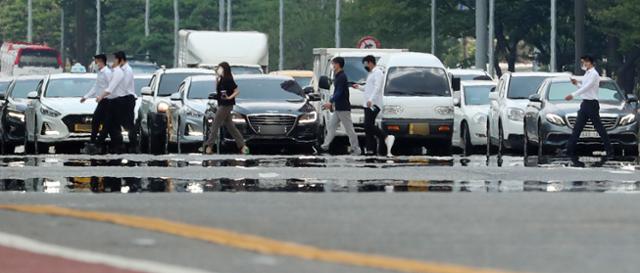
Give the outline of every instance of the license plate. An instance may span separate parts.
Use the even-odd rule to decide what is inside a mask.
[[[580,138],[598,138],[600,137],[598,133],[595,131],[584,131],[580,133]]]
[[[412,123],[410,124],[409,125],[409,134],[412,135],[418,135],[425,136],[429,135],[429,124],[427,123]]]
[[[77,132],[86,133],[90,133],[91,131],[91,124],[75,124],[74,127],[74,131]]]

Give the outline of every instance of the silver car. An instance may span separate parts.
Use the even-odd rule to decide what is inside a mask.
[[[203,131],[204,113],[208,107],[209,99],[209,95],[215,91],[216,80],[214,75],[208,75],[204,76],[193,76],[185,79],[180,86],[177,92],[171,95],[171,105],[168,112],[169,121],[168,130],[168,140],[170,144],[176,144],[178,153],[182,152],[182,144],[200,144],[203,140]]]

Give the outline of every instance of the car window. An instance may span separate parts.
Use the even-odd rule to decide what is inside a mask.
[[[388,72],[387,81],[384,91],[385,95],[400,96],[450,96],[450,90],[448,81],[445,70],[441,68],[421,67],[391,67]]]
[[[33,91],[37,91],[37,89],[36,89],[38,85],[41,80],[37,79],[34,79],[30,80],[16,80],[13,86],[10,94],[12,98],[27,98],[28,93]]]
[[[616,101],[620,102],[624,100],[624,96],[623,93],[615,83],[609,81],[600,82],[600,87],[598,92],[598,96],[599,100],[604,101]],[[576,91],[577,87],[570,82],[554,82],[551,86],[547,95],[547,99],[550,101],[564,101],[564,98],[569,94]],[[574,97],[574,100],[582,100],[578,97]]]
[[[11,82],[0,82],[0,94],[4,94],[7,90]]]
[[[301,86],[303,87],[308,86],[311,84],[311,77],[294,77],[295,81]]]
[[[489,105],[489,94],[493,86],[464,86],[464,100],[466,105]]]
[[[507,98],[512,99],[528,99],[530,95],[537,93],[538,88],[543,81],[548,77],[544,76],[520,76],[518,77],[511,77]]]
[[[50,98],[60,98],[77,97],[81,97],[87,93],[93,86],[95,82],[95,79],[87,78],[69,78],[67,79],[55,79],[49,80],[44,96]]]
[[[297,101],[304,99],[304,93],[301,87],[293,80],[271,79],[243,79],[237,80],[237,84],[240,91],[238,98],[242,100],[278,101],[294,100]]]
[[[19,59],[19,66],[53,67],[56,68],[59,66],[58,59],[58,53],[52,50],[30,49],[22,49]]]
[[[178,91],[179,86],[185,78],[190,76],[203,75],[208,75],[203,73],[167,73],[162,75],[160,79],[157,96],[169,96],[174,93]]]
[[[216,84],[214,80],[208,81],[209,80],[205,81],[192,81],[187,95],[188,99],[208,99],[209,94],[215,92],[215,88]]]
[[[147,86],[149,86],[150,82],[150,79],[142,78],[138,78],[134,79],[134,86],[136,95],[139,96],[141,95],[141,88]]]
[[[362,62],[363,57],[344,57],[345,63],[344,70],[349,82],[360,83],[364,83],[369,73],[366,71]],[[376,59],[380,59],[377,56]]]

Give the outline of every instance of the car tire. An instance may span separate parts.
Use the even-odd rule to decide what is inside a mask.
[[[146,139],[142,129],[141,120],[142,119],[138,119],[136,122],[136,130],[138,138],[137,139],[137,143],[134,145],[137,145],[137,149],[139,153],[143,153],[148,152],[147,149],[147,142],[148,140]]]
[[[473,154],[473,146],[471,142],[471,138],[469,128],[466,122],[464,122],[462,127],[462,131],[461,133],[462,139],[463,155],[465,156],[469,156]]]
[[[205,113],[205,117],[203,119],[203,138],[201,147],[203,155],[204,154],[206,154],[206,143],[209,135],[210,129],[210,125],[208,121],[207,115]]]
[[[167,154],[167,131],[165,127],[163,132],[153,132],[152,127],[153,122],[148,118],[147,122],[148,132],[148,143],[149,153],[154,154]]]

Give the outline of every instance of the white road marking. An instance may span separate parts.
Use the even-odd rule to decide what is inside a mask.
[[[20,236],[8,233],[0,232],[0,245],[7,247],[44,255],[53,256],[75,261],[88,263],[101,264],[121,269],[145,272],[154,273],[215,273],[213,272],[183,267],[150,261],[129,258],[77,249],[61,246],[46,243]]]

